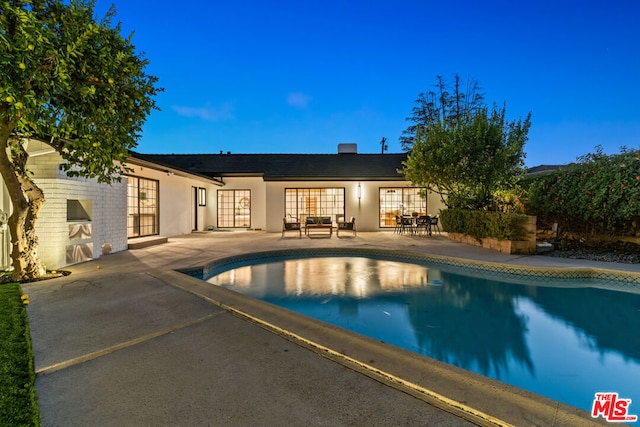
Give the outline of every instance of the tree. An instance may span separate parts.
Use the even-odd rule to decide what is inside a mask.
[[[12,243],[13,279],[18,280],[31,280],[45,273],[36,255],[37,243],[35,227],[39,211],[44,201],[44,194],[33,180],[27,168],[28,155],[24,143],[32,138],[45,142],[58,152],[64,161],[61,167],[68,175],[93,178],[104,184],[117,180],[126,169],[124,162],[139,137],[146,118],[156,106],[153,97],[163,89],[156,88],[157,78],[145,73],[148,62],[141,54],[136,53],[130,36],[125,39],[120,33],[120,25],[112,25],[115,9],[111,9],[100,23],[94,19],[95,0],[0,0],[0,170],[12,202],[13,212],[8,221]]]
[[[476,80],[470,80],[465,84],[457,73],[452,84],[448,84],[442,76],[436,76],[437,82],[435,86],[436,90],[420,94],[416,100],[410,116],[405,120],[413,123],[402,133],[399,139],[402,147],[406,152],[411,151],[419,127],[423,133],[422,138],[426,137],[425,131],[439,123],[447,121],[454,121],[469,113],[473,114],[477,111],[485,107],[484,100],[484,94],[480,92],[480,86]]]
[[[454,119],[434,121],[426,130],[418,126],[413,149],[404,164],[403,174],[415,185],[425,187],[430,191],[440,194],[443,202],[448,208],[485,209],[491,205],[494,192],[499,189],[508,189],[515,186],[523,171],[524,146],[530,126],[530,113],[525,120],[510,121],[506,120],[506,107],[500,108],[495,106],[490,111],[487,106],[475,111],[465,111],[463,115]]]

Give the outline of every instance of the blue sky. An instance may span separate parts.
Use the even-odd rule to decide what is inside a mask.
[[[532,111],[532,126],[525,149],[527,166],[569,162],[601,145],[606,153],[618,152],[620,146],[640,148],[640,2],[634,0],[584,1],[433,1],[429,0],[383,1],[258,1],[252,0],[171,2],[164,0],[114,0],[125,36],[134,31],[133,44],[150,60],[149,73],[157,76],[165,90],[157,99],[161,111],[155,111],[147,120],[137,151],[145,153],[293,153],[336,153],[338,143],[357,143],[359,153],[380,153],[380,138],[387,137],[390,152],[401,152],[399,139],[418,94],[432,89],[438,74],[450,80],[456,74],[479,81],[487,102],[505,103],[509,119],[523,118]],[[113,1],[97,0],[97,12],[101,17]]]

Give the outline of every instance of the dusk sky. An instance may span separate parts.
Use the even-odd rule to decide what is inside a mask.
[[[621,146],[640,149],[640,1],[634,0],[465,1],[359,1],[258,1],[252,0],[176,2],[172,1],[114,0],[125,36],[134,31],[133,44],[151,62],[147,72],[158,77],[165,91],[156,98],[160,109],[150,116],[136,151],[144,153],[291,153],[336,153],[338,143],[358,143],[358,153],[380,153],[380,138],[387,137],[390,152],[402,152],[397,138],[409,124],[406,120],[420,92],[433,90],[437,74],[451,80],[455,74],[478,81],[488,103],[506,104],[509,119],[524,118],[532,112],[532,125],[526,147],[526,166],[572,162],[601,145],[608,154],[619,152]],[[113,1],[97,0],[97,14],[102,17]]]

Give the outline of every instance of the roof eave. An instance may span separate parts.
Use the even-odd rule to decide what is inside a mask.
[[[219,186],[223,186],[224,183],[214,177],[204,175],[183,170],[175,167],[148,161],[132,156],[127,159],[126,163],[142,167],[146,167],[157,171],[169,173],[178,176],[195,179],[212,183]]]
[[[328,181],[407,181],[401,176],[396,176],[392,177],[388,176],[351,176],[347,177],[343,176],[325,176],[321,177],[315,176],[311,177],[307,176],[264,176],[264,181],[309,181],[313,182]]]

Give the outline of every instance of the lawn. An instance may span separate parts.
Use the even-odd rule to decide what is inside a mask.
[[[32,352],[26,310],[21,298],[22,292],[19,284],[1,284],[0,289],[0,425],[15,426],[40,426],[40,417],[38,409],[35,387],[35,377]]]

